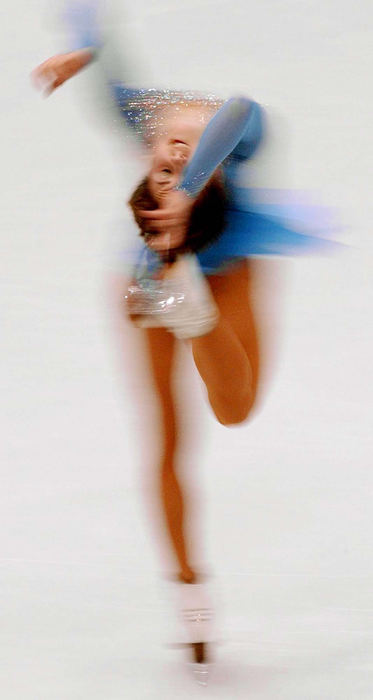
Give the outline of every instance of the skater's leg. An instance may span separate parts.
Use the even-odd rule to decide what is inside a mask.
[[[224,275],[208,277],[209,284],[220,313],[219,321],[211,332],[191,340],[194,359],[198,370],[206,386],[210,403],[217,418],[224,425],[236,424],[244,421],[253,408],[257,391],[259,360],[258,341],[251,301],[251,270],[247,261],[242,261]]]
[[[172,387],[172,372],[176,341],[172,334],[161,328],[148,328],[146,332],[149,359],[159,407],[161,441],[160,470],[160,489],[162,504],[168,531],[179,565],[180,570],[179,575],[182,580],[191,582],[195,579],[195,574],[191,566],[186,546],[184,530],[185,516],[185,495],[176,472],[176,454],[178,443],[178,431]]]

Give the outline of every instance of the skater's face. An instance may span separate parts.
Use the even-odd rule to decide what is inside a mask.
[[[155,137],[152,147],[152,155],[151,166],[148,178],[151,193],[156,200],[161,205],[168,192],[174,188],[180,181],[183,170],[193,154],[204,128],[209,115],[196,108],[182,109],[178,111],[173,107],[164,114],[161,131]]]
[[[180,138],[172,137],[167,137],[160,139],[153,150],[153,154],[151,167],[148,178],[151,193],[160,205],[167,194],[179,183],[181,174],[189,159],[192,151],[192,146],[187,142]]]

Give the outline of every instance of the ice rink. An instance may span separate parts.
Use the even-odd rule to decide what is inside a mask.
[[[185,475],[195,499],[202,561],[210,576],[216,604],[219,641],[215,671],[207,688],[199,688],[188,674],[183,651],[170,649],[174,612],[169,574],[173,569],[160,535],[152,494],[151,456],[146,451],[149,403],[136,356],[137,331],[115,320],[108,281],[121,231],[127,240],[134,231],[124,204],[139,174],[120,127],[106,109],[97,114],[95,65],[45,101],[32,89],[28,75],[39,62],[67,47],[54,7],[44,0],[1,5],[1,67],[2,241],[0,294],[1,314],[1,418],[0,693],[2,700],[176,700],[202,696],[234,700],[373,700],[372,340],[373,264],[372,227],[372,5],[370,0],[297,0],[154,2],[118,3],[118,32],[143,84],[210,89],[225,96],[246,93],[269,108],[273,145],[257,172],[259,184],[314,192],[314,197],[336,210],[342,228],[338,238],[350,247],[341,255],[262,262],[258,286],[266,298],[258,310],[272,357],[270,374],[260,411],[249,424],[227,430],[214,421],[190,358],[184,378],[194,419],[185,418],[186,430],[197,435],[194,447],[184,451]]]

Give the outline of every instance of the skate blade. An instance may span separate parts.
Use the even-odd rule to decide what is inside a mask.
[[[195,681],[201,686],[206,687],[208,683],[210,676],[210,664],[204,663],[190,663],[191,672]]]
[[[193,662],[190,664],[195,681],[202,686],[207,686],[211,669],[211,646],[203,642],[194,642],[189,645],[193,658]]]

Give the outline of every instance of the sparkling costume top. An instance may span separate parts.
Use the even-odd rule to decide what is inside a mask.
[[[336,244],[321,237],[325,232],[330,233],[330,222],[322,219],[321,209],[299,207],[294,211],[288,202],[284,205],[269,203],[259,206],[254,203],[253,190],[236,186],[240,166],[256,152],[264,137],[265,121],[263,110],[256,102],[244,97],[233,98],[224,102],[211,94],[204,95],[188,91],[162,90],[151,88],[133,88],[112,80],[108,76],[107,81],[116,104],[127,124],[145,146],[150,145],[156,133],[162,134],[164,108],[168,105],[188,105],[200,103],[216,111],[205,128],[195,152],[183,172],[179,187],[194,197],[200,192],[218,166],[222,165],[227,193],[226,226],[219,239],[198,254],[199,261],[206,274],[218,272],[238,257],[265,255],[295,255],[332,247]],[[101,43],[98,19],[98,0],[83,0],[68,5],[65,14],[71,37],[71,49],[91,48],[98,54]],[[143,256],[149,266],[158,265],[158,257],[143,244]]]

